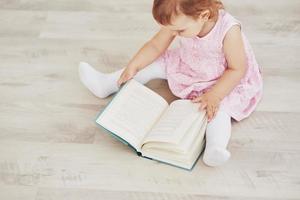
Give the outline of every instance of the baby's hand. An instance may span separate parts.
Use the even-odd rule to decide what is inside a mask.
[[[201,104],[200,109],[202,110],[206,109],[206,112],[208,119],[209,122],[214,118],[218,110],[219,106],[219,104],[221,100],[218,96],[209,91],[197,97],[194,97],[192,100],[193,103],[201,102]]]
[[[130,67],[126,67],[125,69],[120,76],[117,82],[118,87],[120,87],[122,83],[124,83],[131,79],[135,76],[138,71],[138,69],[136,68]]]

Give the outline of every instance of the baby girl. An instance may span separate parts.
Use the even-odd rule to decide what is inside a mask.
[[[206,131],[206,144],[203,159],[204,163],[209,166],[219,166],[226,162],[231,155],[227,148],[231,133],[231,119],[239,121],[249,116],[254,110],[261,99],[263,86],[261,69],[257,63],[249,42],[241,29],[241,23],[226,11],[221,1],[211,0],[154,0],[152,12],[154,18],[160,26],[160,30],[147,42],[143,46],[130,61],[127,66],[118,71],[106,74],[98,71],[86,63],[80,62],[79,73],[82,83],[95,95],[101,99],[119,90],[120,85],[133,78],[143,84],[153,79],[166,79],[172,93],[179,98],[190,100],[195,103],[199,103],[199,109],[205,109],[209,120]],[[179,41],[179,47],[172,49],[167,49],[177,36]]]

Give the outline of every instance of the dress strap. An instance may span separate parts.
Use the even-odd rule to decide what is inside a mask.
[[[220,26],[221,28],[220,33],[221,37],[221,41],[223,41],[226,34],[229,30],[231,28],[235,25],[238,25],[241,29],[242,27],[242,25],[240,21],[235,18],[230,14],[225,11],[225,12],[222,19],[222,25]]]

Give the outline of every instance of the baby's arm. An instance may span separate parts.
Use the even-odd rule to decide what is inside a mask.
[[[241,33],[240,26],[234,25],[226,34],[223,43],[224,52],[228,67],[223,74],[212,88],[211,91],[221,99],[228,95],[232,90],[240,81],[246,73],[246,58],[244,46]]]
[[[137,67],[139,71],[151,63],[163,53],[169,46],[175,37],[174,33],[168,29],[162,28],[148,41],[142,47],[129,62],[128,67]]]
[[[173,32],[167,29],[163,28],[161,28],[153,37],[152,39],[145,43],[142,47],[129,62],[126,68],[122,73],[118,81],[117,81],[119,86],[120,85],[133,77],[136,73],[150,64],[162,54],[169,46],[176,36],[177,35]]]
[[[201,102],[201,109],[206,108],[208,119],[208,121],[211,121],[217,113],[219,102],[232,91],[232,90],[240,81],[246,72],[246,58],[244,46],[241,32],[240,27],[235,25],[227,32],[223,42],[223,48],[228,67],[223,74],[217,81],[213,87],[208,91],[202,95],[192,100],[194,102]]]

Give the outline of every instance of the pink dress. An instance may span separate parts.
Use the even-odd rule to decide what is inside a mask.
[[[219,12],[219,17],[214,27],[208,34],[201,38],[196,36],[192,38],[179,37],[179,48],[168,50],[157,60],[166,66],[166,72],[168,84],[171,91],[175,96],[184,99],[190,99],[194,96],[198,96],[210,89],[221,76],[227,68],[227,64],[223,50],[223,40],[227,31],[234,25],[241,25],[240,22],[224,10],[222,8]],[[247,72],[240,82],[220,103],[220,108],[222,108],[233,118],[238,121],[239,121],[249,116],[253,111],[262,97],[263,82],[261,69],[257,63],[253,52],[247,39],[242,30],[242,36],[245,48],[247,63]]]

